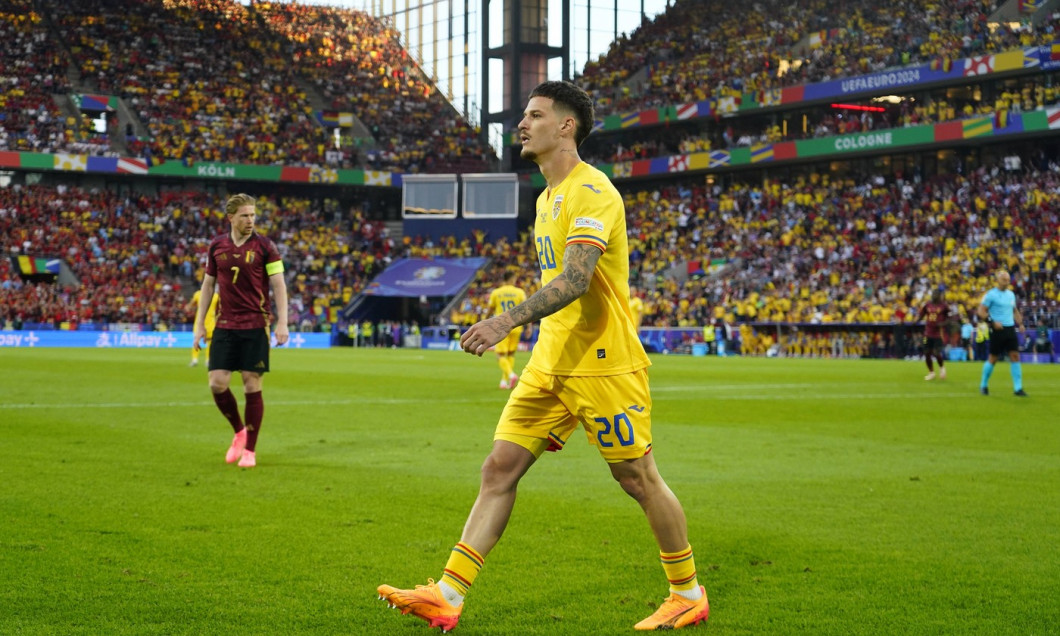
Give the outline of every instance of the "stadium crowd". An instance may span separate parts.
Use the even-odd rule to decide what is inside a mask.
[[[312,111],[306,92],[299,88],[296,73],[286,59],[287,52],[279,38],[267,30],[254,29],[241,5],[220,0],[187,0],[167,6],[154,2],[90,0],[73,4],[56,1],[46,2],[60,38],[73,44],[71,50],[82,81],[101,94],[121,96],[149,132],[149,137],[129,139],[130,154],[150,158],[289,165],[324,164],[325,130],[309,117]]]
[[[287,3],[242,5],[234,0],[180,0],[157,2],[88,0],[73,4],[52,0],[13,0],[0,9],[0,78],[6,88],[0,96],[0,149],[113,155],[108,137],[88,130],[72,116],[64,117],[55,100],[78,92],[121,96],[148,132],[144,137],[126,133],[128,154],[153,160],[220,161],[257,164],[324,165],[398,171],[485,170],[491,152],[474,130],[442,97],[400,45],[397,32],[361,11]],[[315,119],[317,108],[357,113],[371,137],[335,136]],[[76,87],[66,78],[76,76]]]
[[[155,196],[137,195],[121,196],[111,191],[47,186],[0,188],[0,253],[12,256],[62,258],[78,281],[76,286],[23,279],[7,257],[0,277],[0,319],[14,323],[41,322],[75,327],[80,323],[140,323],[163,327],[192,320],[185,307],[185,298],[201,282],[208,240],[225,230],[222,197],[194,191],[165,192]],[[359,210],[339,210],[336,201],[313,202],[294,198],[261,198],[259,205],[259,229],[274,239],[288,265],[291,325],[326,325],[335,307],[343,305],[386,265],[393,245],[382,223],[366,221]]]
[[[1060,98],[1060,87],[1049,84],[1028,82],[1020,90],[1006,89],[993,100],[980,100],[976,96],[932,99],[921,102],[907,100],[885,106],[876,106],[879,111],[817,108],[807,112],[804,124],[801,116],[791,118],[794,122],[789,126],[765,123],[757,119],[727,119],[720,123],[708,125],[703,130],[690,132],[686,128],[654,127],[589,138],[583,156],[592,163],[610,163],[751,146],[758,144],[773,143],[946,122],[973,117],[989,116],[1002,125],[1015,113],[1055,105]]]
[[[1060,165],[1046,171],[1014,173],[996,169],[929,181],[872,179],[834,181],[816,173],[790,183],[770,182],[760,186],[677,186],[626,194],[633,284],[645,294],[644,326],[693,327],[716,322],[879,323],[908,320],[934,288],[946,289],[946,300],[968,313],[990,285],[991,272],[997,267],[1010,268],[1029,324],[1055,320],[1060,309]],[[479,295],[471,295],[473,306],[454,318],[468,325],[488,311]],[[535,263],[523,263],[524,279],[532,279]],[[518,252],[534,253],[528,236]]]
[[[320,92],[327,101],[327,108],[337,111],[354,111],[373,136],[376,146],[364,150],[364,164],[368,169],[413,172],[486,171],[491,150],[479,140],[478,133],[449,104],[401,45],[399,32],[361,11],[290,3],[264,3],[252,8],[252,13],[272,30],[286,36],[290,52],[301,72]]]
[[[789,183],[720,186],[682,185],[626,193],[632,280],[645,299],[644,326],[696,327],[721,321],[730,324],[773,322],[816,324],[907,322],[932,289],[944,288],[947,301],[970,315],[996,267],[1009,268],[1029,326],[1055,320],[1060,312],[1060,166],[1041,171],[978,170],[969,175],[928,180],[834,179],[812,173]],[[61,187],[31,186],[0,190],[0,253],[62,258],[82,283],[71,287],[24,281],[5,258],[0,275],[0,300],[7,322],[134,322],[163,325],[189,322],[183,299],[201,278],[205,247],[212,236],[223,230],[222,200],[202,192],[167,192],[151,198]],[[451,237],[435,242],[417,236],[392,237],[383,223],[367,221],[360,209],[342,209],[337,202],[287,198],[261,198],[259,228],[276,241],[288,266],[292,328],[328,329],[344,306],[396,257],[488,257],[492,259],[449,320],[469,325],[487,313],[486,298],[508,270],[519,271],[519,285],[531,293],[537,288],[538,273],[530,235],[512,243],[478,234],[462,240]]]
[[[108,154],[107,137],[86,133],[60,114],[51,96],[74,91],[66,79],[68,67],[74,69],[83,91],[122,96],[148,131],[147,137],[128,136],[128,153],[153,159],[351,167],[401,172],[484,171],[493,155],[474,129],[452,108],[401,46],[399,32],[362,11],[293,3],[239,3],[234,0],[108,1],[13,0],[13,8],[0,14],[5,43],[0,48],[12,88],[0,101],[6,111],[0,131],[0,148]],[[608,55],[587,64],[579,81],[597,94],[599,115],[682,103],[869,72],[895,66],[954,58],[1052,41],[1059,23],[1055,15],[1041,24],[988,25],[997,5],[993,0],[874,2],[851,0],[838,7],[820,0],[784,3],[771,0],[753,8],[711,0],[683,0],[614,44]],[[592,159],[616,161],[935,122],[1054,103],[1058,95],[1050,85],[984,102],[932,100],[922,104],[903,103],[878,114],[845,115],[818,110],[805,127],[728,123],[705,132],[644,138],[598,151]],[[317,109],[355,113],[372,138],[335,137],[314,118]]]
[[[89,154],[103,154],[108,148],[92,135],[85,135],[62,114],[53,96],[71,92],[66,73],[69,61],[64,49],[52,45],[42,16],[34,10],[32,0],[12,0],[0,6],[0,150],[41,152],[74,151]]]
[[[5,90],[0,97],[0,148],[49,152],[77,149],[81,139],[59,113],[51,94],[72,91],[65,75],[71,62],[93,90],[123,96],[152,133],[129,148],[159,158],[300,164],[325,162],[329,140],[311,116],[311,92],[318,91],[330,109],[355,111],[376,144],[359,150],[344,146],[342,161],[382,170],[481,169],[489,152],[410,59],[394,30],[363,12],[286,3],[239,4],[231,0],[173,0],[167,3],[92,0],[68,6],[56,0],[12,0],[0,13]],[[1009,268],[1030,323],[1055,320],[1058,313],[1060,168],[1036,165],[1018,173],[996,168],[943,178],[835,180],[813,173],[785,183],[671,186],[626,193],[633,279],[645,300],[644,326],[746,325],[755,322],[822,324],[905,321],[933,288],[945,288],[948,301],[967,311],[987,287],[993,267]],[[604,113],[699,100],[735,91],[754,90],[1053,40],[1056,19],[1038,27],[985,29],[985,17],[996,9],[991,0],[844,2],[841,10],[824,10],[824,0],[794,3],[762,2],[763,11],[712,1],[682,2],[613,47],[608,57],[587,66],[581,80],[595,90]],[[203,252],[211,237],[224,229],[221,198],[202,192],[167,191],[154,197],[48,185],[0,189],[0,254],[61,257],[80,282],[80,287],[25,281],[11,262],[0,258],[0,318],[9,323],[137,322],[163,326],[190,321],[183,299],[202,277]],[[385,225],[334,202],[281,197],[261,199],[259,227],[278,244],[287,263],[292,328],[327,329],[347,302],[398,256],[452,257],[487,256],[493,260],[449,319],[468,325],[485,315],[488,294],[510,269],[520,272],[519,286],[534,292],[538,276],[528,235],[513,243],[479,233],[467,239],[391,238]],[[737,120],[698,135],[671,131],[598,144],[586,159],[612,161],[939,121],[1055,103],[1057,90],[1046,84],[1003,94],[993,102],[935,101],[843,118],[822,109],[806,131],[761,130]],[[805,48],[808,33],[824,34],[798,67],[778,76],[779,64]],[[644,91],[626,91],[637,69],[648,69]],[[50,47],[57,33],[68,46]]]
[[[839,3],[814,0],[791,2],[768,0],[751,6],[715,0],[676,2],[667,12],[615,41],[606,55],[588,63],[578,81],[595,95],[603,115],[726,97],[874,72],[889,68],[926,63],[946,64],[962,58],[1052,42],[1058,35],[1060,15],[1053,15],[1039,25],[1026,20],[1016,26],[1003,22],[991,27],[990,18],[1001,4],[993,0],[955,0],[949,3],[926,0],[880,3],[867,0],[851,0]]]
[[[235,0],[174,0],[167,2],[92,0],[70,4],[59,0],[13,0],[13,9],[0,9],[0,66],[10,88],[0,100],[4,120],[0,130],[0,149],[101,154],[109,150],[107,136],[85,135],[61,115],[52,96],[82,92],[122,97],[147,132],[142,136],[125,132],[128,154],[152,160],[215,161],[255,164],[312,165],[407,172],[486,169],[491,151],[479,138],[476,130],[450,106],[401,46],[398,32],[362,11],[291,3],[240,3]],[[318,110],[354,112],[366,129],[359,134],[335,135],[315,117]],[[68,73],[78,78],[76,90],[67,80]]]

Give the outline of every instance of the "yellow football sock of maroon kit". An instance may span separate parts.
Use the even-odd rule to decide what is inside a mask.
[[[671,591],[691,600],[697,600],[701,595],[697,577],[692,547],[690,545],[685,549],[674,553],[660,552],[660,557],[664,571],[668,579]]]
[[[451,552],[439,584],[447,600],[454,606],[459,606],[484,564],[484,558],[475,550],[465,543],[460,542],[455,545]],[[452,589],[452,595],[446,588]]]

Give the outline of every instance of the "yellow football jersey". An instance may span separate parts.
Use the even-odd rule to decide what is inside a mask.
[[[211,334],[216,324],[216,315],[220,294],[215,292],[213,296],[212,296],[210,305],[208,308],[207,313],[204,319],[204,326]],[[191,301],[197,308],[201,295],[201,290],[196,290],[193,295]]]
[[[538,197],[536,209],[535,239],[542,275],[541,284],[546,285],[563,271],[563,257],[566,246],[578,243],[592,245],[603,251],[588,289],[583,296],[541,321],[539,338],[527,367],[547,374],[565,376],[602,376],[633,372],[651,364],[637,335],[629,305],[629,270],[625,212],[622,197],[602,172],[582,161],[553,191],[546,190]]]
[[[642,322],[644,310],[644,304],[642,299],[633,295],[630,299],[630,308],[631,314],[635,327],[639,328]]]
[[[489,297],[489,308],[492,316],[496,316],[501,314],[526,300],[526,295],[524,291],[512,285],[501,285],[493,290]]]

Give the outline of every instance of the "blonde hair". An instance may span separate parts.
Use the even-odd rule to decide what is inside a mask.
[[[242,207],[249,205],[254,206],[256,202],[255,198],[250,195],[243,193],[232,195],[226,202],[225,211],[227,216],[232,216]]]

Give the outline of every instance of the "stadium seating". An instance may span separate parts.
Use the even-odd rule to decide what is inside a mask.
[[[254,7],[252,13],[278,32],[286,36],[299,69],[325,97],[329,108],[338,111],[352,110],[373,134],[376,145],[363,151],[365,164],[369,169],[412,172],[483,171],[487,169],[487,157],[491,152],[478,138],[477,134],[443,98],[401,44],[398,32],[360,11],[272,2]]]
[[[344,150],[344,159],[374,170],[484,170],[489,151],[421,73],[390,28],[360,11],[282,3],[239,4],[233,0],[173,0],[169,2],[16,0],[0,13],[6,80],[12,88],[0,96],[0,149],[78,151],[86,142],[62,120],[51,94],[72,92],[65,73],[73,63],[82,82],[100,93],[121,95],[152,133],[129,148],[159,158],[301,165],[326,162],[324,129],[311,118],[314,91],[329,109],[354,112],[374,136],[374,144]],[[814,323],[889,322],[907,317],[932,288],[945,287],[949,303],[974,307],[996,266],[1011,269],[1030,324],[1054,320],[1060,311],[1058,223],[1060,169],[1037,165],[1017,173],[989,167],[966,175],[902,181],[878,176],[838,181],[812,172],[780,182],[704,186],[701,179],[625,192],[633,279],[645,296],[645,326],[693,327],[717,321]],[[602,113],[691,101],[713,95],[872,71],[889,66],[1032,44],[1053,37],[1054,21],[1029,30],[982,30],[982,17],[994,11],[993,2],[964,0],[940,7],[918,0],[894,6],[857,0],[841,16],[824,10],[824,0],[799,3],[760,2],[767,12],[732,3],[683,1],[615,46],[579,78],[598,95]],[[0,190],[0,253],[63,257],[82,282],[81,289],[23,282],[6,259],[0,262],[0,318],[53,323],[103,321],[166,324],[191,321],[183,297],[201,280],[204,250],[210,238],[225,229],[219,194],[192,191],[122,197],[110,191],[30,186]],[[509,269],[520,271],[519,285],[533,293],[539,283],[529,235],[512,244],[480,234],[467,239],[390,238],[384,225],[335,202],[281,197],[262,199],[260,226],[279,245],[288,264],[292,326],[317,329],[328,326],[342,307],[394,258],[488,256],[494,260],[450,318],[457,324],[471,324],[485,315],[487,295]],[[993,103],[940,100],[903,111],[841,119],[821,109],[806,135],[817,136],[948,120],[1054,103],[1057,89],[1045,85],[1027,95],[1006,94]],[[607,162],[797,138],[805,133],[762,130],[736,120],[703,136],[667,130],[600,143],[586,159]],[[774,343],[807,352],[827,348],[816,336],[782,334],[749,347],[764,354]],[[801,50],[806,62],[779,78],[775,67]],[[858,351],[889,346],[872,338],[848,345]],[[937,28],[945,19],[958,26],[945,32]],[[628,91],[630,81],[641,81],[644,91]]]
[[[67,59],[62,48],[56,46],[50,41],[42,15],[36,12],[32,0],[13,0],[0,7],[0,121],[0,150],[13,150],[43,152],[74,150],[87,153],[96,150],[95,143],[83,142],[68,125],[53,98],[53,94],[69,92],[70,88],[66,78]]]
[[[225,161],[248,163],[324,164],[323,150],[326,134],[308,115],[312,110],[304,92],[299,89],[294,70],[285,61],[281,40],[268,30],[256,30],[239,3],[210,0],[188,0],[168,6],[155,2],[89,0],[77,3],[50,2],[53,19],[60,37],[69,42],[83,82],[101,94],[122,96],[150,133],[150,138],[129,143],[131,155],[195,161]]]
[[[190,162],[215,161],[256,164],[327,165],[394,171],[486,170],[489,151],[474,131],[439,94],[400,45],[396,33],[362,11],[281,3],[242,4],[233,0],[183,0],[167,3],[132,0],[89,0],[72,4],[56,0],[43,0],[55,32],[39,30],[55,49],[55,41],[67,42],[82,83],[95,93],[121,96],[148,130],[148,136],[129,140],[130,155]],[[347,136],[339,147],[313,114],[320,108],[354,112],[375,138],[359,150]],[[326,104],[314,103],[312,90],[319,90]]]
[[[632,111],[856,75],[912,64],[949,60],[1050,42],[1055,38],[1060,21],[1055,15],[1041,24],[1026,23],[1014,31],[1007,23],[991,30],[986,22],[1000,4],[992,0],[965,0],[947,3],[917,0],[898,5],[860,0],[844,3],[841,11],[823,0],[796,2],[762,2],[750,5],[712,0],[675,2],[667,12],[613,44],[607,55],[586,65],[579,82],[597,96],[601,115]]]
[[[791,183],[709,189],[696,185],[675,186],[626,194],[632,279],[645,294],[644,326],[690,327],[725,319],[732,323],[748,321],[807,323],[886,323],[911,318],[932,288],[945,287],[947,301],[973,312],[996,266],[1017,272],[1015,290],[1030,309],[1029,322],[1054,318],[1060,310],[1057,230],[1060,226],[1057,172],[1013,174],[983,170],[969,176],[922,182],[886,183],[882,178],[834,183],[819,175]],[[481,280],[470,296],[471,305],[454,317],[456,323],[471,324],[488,312],[484,301],[494,280]],[[524,280],[534,281],[536,263],[521,262]],[[533,254],[529,236],[514,252]],[[712,275],[711,262],[722,262],[720,276]]]
[[[930,100],[915,104],[905,101],[882,112],[862,111],[855,113],[819,108],[808,115],[806,130],[798,126],[790,126],[785,133],[777,124],[765,126],[738,119],[727,120],[724,125],[713,126],[705,133],[691,133],[682,128],[649,128],[620,135],[591,136],[582,157],[593,163],[614,163],[720,149],[730,149],[764,143],[772,143],[945,122],[972,117],[988,116],[997,120],[1006,113],[1035,110],[1056,104],[1060,96],[1060,89],[1050,84],[1039,84],[1020,92],[1005,90],[994,100],[981,100],[974,97]]]
[[[710,189],[696,184],[630,192],[626,197],[633,280],[645,294],[644,326],[697,326],[716,320],[812,323],[890,322],[913,311],[932,288],[945,287],[948,302],[973,309],[995,266],[1014,270],[1017,294],[1026,305],[1028,325],[1050,320],[1060,312],[1058,219],[1060,180],[1056,171],[1016,173],[983,170],[966,177],[902,183],[879,180],[833,182],[821,175],[790,183]],[[79,290],[59,290],[41,285],[22,284],[8,266],[3,272],[3,305],[10,319],[21,313],[23,321],[187,322],[191,319],[182,307],[180,281],[194,285],[201,279],[204,250],[210,238],[224,229],[221,201],[211,194],[191,192],[123,198],[109,192],[37,186],[0,190],[0,252],[63,257],[84,284]],[[394,258],[487,256],[493,259],[452,319],[458,324],[470,324],[485,315],[488,293],[510,268],[521,272],[520,284],[532,293],[538,277],[528,234],[514,244],[480,235],[463,241],[450,237],[435,244],[418,236],[393,241],[382,224],[366,220],[360,211],[340,210],[337,203],[284,198],[262,200],[259,226],[280,245],[291,275],[292,323],[322,326]]]

